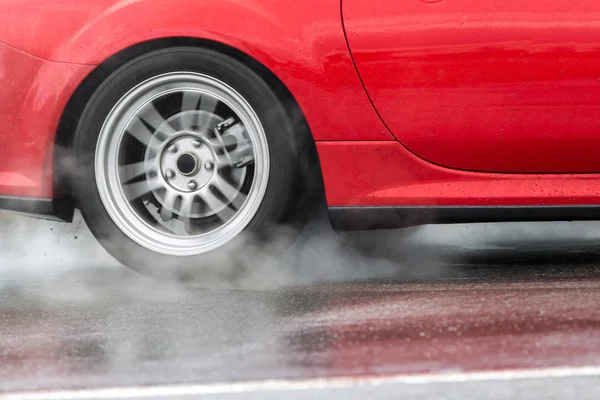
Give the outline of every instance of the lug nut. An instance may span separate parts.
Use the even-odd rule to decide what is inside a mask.
[[[201,146],[201,142],[196,140],[197,141],[195,141],[191,144],[196,148],[200,148]]]
[[[167,170],[165,174],[165,175],[167,179],[171,179],[175,177],[175,172],[172,170]]]
[[[178,149],[176,145],[172,145],[169,149],[169,150],[171,153],[175,153],[179,150]]]
[[[191,190],[196,190],[197,188],[197,183],[194,181],[190,181],[188,184],[188,188]]]
[[[212,170],[214,166],[214,164],[212,162],[208,161],[207,160],[204,164],[204,168],[207,170]]]

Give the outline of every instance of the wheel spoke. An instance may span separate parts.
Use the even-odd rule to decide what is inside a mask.
[[[169,225],[168,224],[168,229],[174,234],[180,236],[189,236],[193,234],[193,228],[192,230],[191,220],[186,218],[181,219],[173,219]]]
[[[146,161],[142,161],[134,163],[120,166],[119,169],[120,175],[123,182],[127,182],[136,177],[143,175],[152,169],[151,165]]]
[[[176,133],[175,129],[168,123],[156,109],[152,103],[149,103],[145,108],[142,113],[140,117],[142,119],[157,130],[160,128],[160,132],[168,136],[172,136]]]
[[[199,194],[202,199],[207,205],[211,211],[214,211],[217,216],[224,222],[228,221],[230,219],[234,216],[235,212],[228,207],[228,203],[224,201],[217,196],[207,187]]]
[[[196,123],[198,133],[205,134],[213,130],[219,122],[219,119],[212,114],[208,114],[204,112],[198,115]],[[210,141],[214,141],[214,139],[211,139],[205,138]]]
[[[201,97],[200,93],[193,91],[186,91],[183,93],[182,100],[181,111],[188,111],[197,110],[198,103]]]
[[[217,99],[209,95],[204,94],[201,98],[200,105],[200,110],[204,111],[210,114],[214,114],[214,113],[219,102]],[[209,129],[212,118],[207,118],[200,127],[200,133]]]
[[[167,190],[164,198],[162,201],[162,206],[160,212],[160,216],[163,221],[170,221],[173,217],[173,211],[175,202],[177,198],[177,193],[170,191],[172,190]]]
[[[223,177],[219,173],[215,173],[213,178],[213,182],[218,191],[229,201],[229,204],[232,204],[237,211],[241,207],[245,200],[246,196],[240,192]]]
[[[145,124],[140,118],[136,118],[128,130],[128,132],[142,144],[146,146],[150,146],[153,138],[153,133]]]
[[[185,195],[182,197],[182,201],[180,207],[180,215],[186,217],[192,215],[194,202],[194,195]]]
[[[173,220],[172,229],[173,233],[182,236],[187,236],[193,234],[193,228],[192,224],[191,217],[193,210],[195,195],[184,195],[180,206],[179,213],[180,214],[179,219]]]
[[[134,200],[149,193],[154,190],[158,189],[162,187],[161,181],[157,178],[153,178],[155,179],[141,181],[125,185],[123,185],[123,189],[126,196],[128,200]]]
[[[197,110],[198,105],[201,95],[197,92],[189,91],[185,91],[182,98],[181,111],[184,113],[181,117],[179,121],[180,125],[180,129],[185,130],[191,130],[193,127],[198,125],[198,113],[185,113],[187,111],[193,111]]]
[[[212,96],[205,94],[203,94],[201,100],[200,105],[200,109],[209,113],[212,114],[214,113],[219,102],[219,100]]]

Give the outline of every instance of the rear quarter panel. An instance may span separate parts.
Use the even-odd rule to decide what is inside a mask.
[[[141,42],[168,37],[194,37],[212,40],[234,47],[253,57],[272,71],[291,91],[305,115],[316,140],[394,140],[373,111],[351,61],[342,29],[339,0],[282,1],[278,0],[120,0],[4,0],[0,5],[0,40],[44,59],[60,62],[98,65],[115,53]]]

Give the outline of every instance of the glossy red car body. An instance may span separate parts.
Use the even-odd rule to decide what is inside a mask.
[[[274,0],[66,0],[2,0],[0,10],[0,195],[47,200],[57,196],[61,186],[52,183],[56,137],[61,131],[70,100],[82,83],[116,55],[125,55],[166,38],[194,38],[228,47],[261,63],[290,91],[307,121],[318,151],[329,207],[370,206],[559,206],[600,205],[600,3],[596,0],[513,0],[497,1],[441,0],[380,1],[354,0],[310,0],[291,2]]]

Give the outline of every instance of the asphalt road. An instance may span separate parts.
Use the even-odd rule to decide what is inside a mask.
[[[210,290],[163,284],[140,276],[117,265],[97,246],[81,223],[69,226],[10,218],[2,225],[3,255],[0,262],[5,272],[0,293],[0,398],[184,398],[202,396],[220,398],[314,398],[340,396],[352,399],[381,398],[511,399],[554,398],[600,399],[600,224],[530,224],[429,227],[411,232],[402,231],[352,235],[343,240],[314,226],[285,257],[255,268],[260,272],[236,277],[229,290]]]

